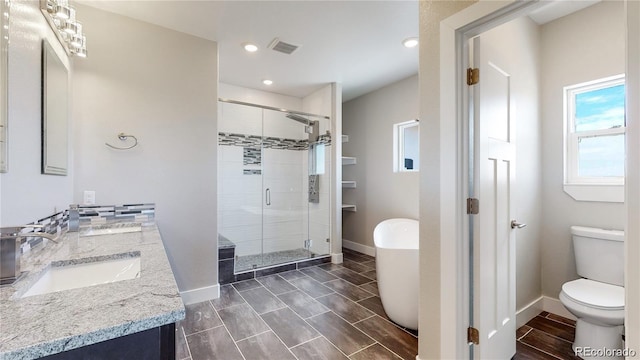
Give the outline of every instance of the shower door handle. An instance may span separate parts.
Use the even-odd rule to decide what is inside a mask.
[[[271,204],[270,190],[268,187],[265,191],[265,201],[267,206],[270,206]]]

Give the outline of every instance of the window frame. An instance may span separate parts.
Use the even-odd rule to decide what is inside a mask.
[[[575,104],[576,96],[582,93],[621,85],[625,85],[625,74],[617,75],[564,87],[563,91],[564,113],[564,190],[575,199],[581,201],[624,202],[624,182],[625,176],[609,177],[579,176],[579,147],[580,139],[626,134],[626,125],[605,129],[575,132]]]
[[[404,172],[419,172],[419,163],[417,164],[418,166],[413,169],[407,169],[404,167],[405,149],[404,133],[405,129],[413,127],[419,127],[419,119],[414,119],[407,121],[393,124],[393,173]]]

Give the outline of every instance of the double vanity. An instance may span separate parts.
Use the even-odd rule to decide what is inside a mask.
[[[99,358],[162,359],[173,359],[175,355],[175,322],[184,318],[185,310],[158,229],[154,223],[117,223],[83,228],[78,232],[66,232],[55,241],[49,240],[24,253],[21,259],[22,276],[12,284],[0,287],[0,360],[24,359],[70,359]]]

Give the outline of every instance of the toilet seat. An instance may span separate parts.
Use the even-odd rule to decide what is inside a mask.
[[[589,308],[613,311],[620,310],[624,310],[624,287],[608,284],[587,279],[579,279],[563,284],[562,291],[566,296],[574,302]]]

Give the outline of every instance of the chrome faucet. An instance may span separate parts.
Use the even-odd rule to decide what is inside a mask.
[[[72,204],[69,206],[68,219],[68,231],[71,232],[77,232],[79,229],[79,206],[76,204]]]
[[[45,232],[20,233],[24,228],[42,229],[43,225],[23,225],[25,226],[6,227],[0,228],[0,285],[12,283],[20,276],[20,258],[21,254],[20,247],[23,242],[29,237],[37,237],[46,238],[54,242],[58,243],[58,236]]]

